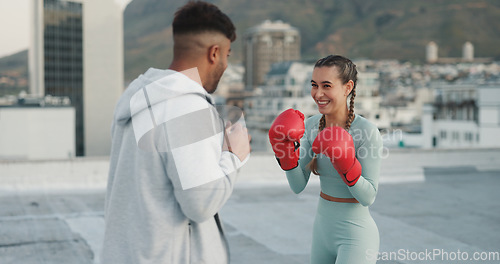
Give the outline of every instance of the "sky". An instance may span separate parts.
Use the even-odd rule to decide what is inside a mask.
[[[30,1],[34,0],[0,0],[0,57],[8,56],[17,52],[27,49],[30,41]],[[114,0],[115,1],[121,4],[124,8],[131,0]],[[112,2],[113,0],[107,0]]]
[[[0,0],[0,57],[1,57],[15,53],[19,51],[27,49],[29,41],[29,36],[30,32],[29,25],[29,0]]]

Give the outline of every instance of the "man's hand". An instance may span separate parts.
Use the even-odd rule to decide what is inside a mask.
[[[239,122],[233,125],[227,121],[225,130],[223,146],[223,151],[229,151],[235,154],[240,160],[240,161],[244,161],[247,157],[251,151],[250,144],[251,137],[248,133],[247,128],[242,126]]]

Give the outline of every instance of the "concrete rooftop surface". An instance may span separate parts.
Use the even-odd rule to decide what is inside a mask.
[[[377,263],[500,263],[500,149],[422,150],[409,150],[389,149],[383,159],[378,194],[375,202],[369,209],[379,228],[381,243]],[[103,208],[108,165],[108,158],[79,158],[71,160],[43,161],[0,161],[0,264],[71,263],[98,264],[103,234]],[[307,188],[298,196],[289,189],[285,176],[270,153],[253,153],[247,164],[242,168],[233,194],[220,213],[230,245],[232,263],[238,264],[263,263],[275,264],[288,263],[309,263],[309,254],[312,237],[312,228],[320,189],[318,177],[312,176]]]

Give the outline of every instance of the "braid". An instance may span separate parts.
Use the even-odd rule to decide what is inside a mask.
[[[345,129],[348,131],[349,131],[351,125],[354,119],[354,99],[356,95],[355,87],[354,87],[351,92],[350,99],[350,104],[349,108],[348,117],[346,123]]]
[[[315,154],[313,158],[309,164],[307,165],[313,174],[318,175],[319,175],[319,172],[317,170],[317,154]],[[322,115],[322,116],[319,122],[318,133],[322,131],[326,126],[326,120],[325,115]]]
[[[326,120],[325,115],[323,115],[319,122],[319,132],[323,130],[326,126]]]

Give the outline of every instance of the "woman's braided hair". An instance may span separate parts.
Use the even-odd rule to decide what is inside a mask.
[[[349,59],[342,56],[336,55],[330,55],[320,59],[315,64],[314,68],[321,67],[336,67],[340,78],[343,84],[345,84],[351,80],[354,82],[353,88],[349,94],[350,98],[349,110],[347,120],[344,128],[348,131],[355,117],[354,112],[354,99],[356,95],[357,74],[356,65]],[[316,154],[308,165],[309,168],[314,174],[319,175],[317,168],[317,157]],[[326,125],[326,119],[324,114],[319,121],[318,133],[324,129]]]

